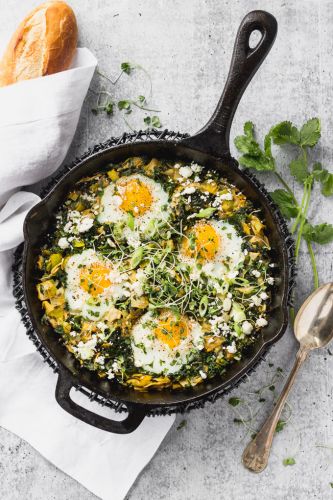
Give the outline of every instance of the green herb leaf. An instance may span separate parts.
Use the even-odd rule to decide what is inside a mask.
[[[143,120],[145,124],[149,126],[151,122],[151,118],[150,116],[146,116]]]
[[[279,420],[276,426],[275,432],[281,432],[285,426],[286,424],[286,422],[282,420]]]
[[[133,215],[129,212],[128,211],[127,220],[127,225],[133,232],[135,225],[135,221]]]
[[[121,64],[121,70],[125,73],[129,75],[134,68],[135,70],[135,66],[128,62],[124,62],[122,63]]]
[[[133,252],[130,263],[132,269],[134,269],[139,265],[142,260],[144,252],[143,247],[139,247]]]
[[[200,301],[199,306],[199,313],[201,317],[204,317],[207,311],[208,305],[208,298],[207,296],[203,296]]]
[[[258,143],[255,139],[254,132],[254,126],[252,122],[246,122],[244,125],[244,135],[235,137],[234,143],[239,152],[244,153],[238,160],[240,164],[248,168],[252,168],[261,171],[271,171],[275,170],[275,162],[272,156],[271,151],[270,137],[266,136],[265,141],[265,152],[262,151]]]
[[[290,171],[291,173],[297,181],[303,184],[309,175],[308,166],[307,167],[307,162],[303,156],[301,156],[295,160],[291,161],[289,165]]]
[[[111,100],[107,101],[107,102],[104,107],[104,110],[108,115],[112,115],[114,110],[114,104],[116,104],[112,101]]]
[[[303,237],[306,241],[310,242],[314,242],[320,244],[326,244],[333,241],[333,225],[326,223],[316,225],[312,225],[308,222],[304,224],[303,233]]]
[[[207,208],[200,210],[196,215],[197,218],[208,218],[212,216],[213,214],[217,209],[218,208],[211,207],[207,207]]]
[[[294,125],[289,121],[284,121],[272,127],[270,131],[270,134],[273,140],[274,144],[281,145],[285,144],[289,144],[298,145],[300,140],[300,133]]]
[[[120,110],[130,110],[131,108],[131,101],[127,100],[121,100],[117,103],[119,111]]]
[[[291,193],[283,189],[277,189],[270,193],[271,196],[280,209],[283,216],[289,219],[297,217],[298,213],[298,209],[293,197]]]
[[[283,461],[283,465],[285,466],[294,465],[296,462],[294,458],[290,457],[289,458],[285,458]]]
[[[146,100],[145,96],[141,95],[139,95],[137,100],[142,106],[146,101]]]
[[[186,426],[186,422],[187,424],[186,420],[182,420],[177,427],[177,430],[179,430]]]
[[[160,120],[158,116],[154,115],[151,119],[151,123],[154,128],[161,128],[162,125],[161,124]]]
[[[305,123],[302,127],[300,131],[300,146],[307,146],[312,147],[317,144],[321,136],[321,129],[320,120],[317,118],[312,118]]]
[[[230,405],[234,407],[239,405],[240,401],[241,402],[240,398],[236,397],[232,397],[228,399],[230,400],[228,401]]]
[[[320,182],[321,184],[321,191],[323,195],[327,197],[333,195],[333,174],[331,173],[327,170],[322,167],[321,163],[317,162],[313,165],[313,169],[312,173],[314,177],[314,179]]]
[[[330,484],[331,488],[333,488],[333,482],[328,483]]]

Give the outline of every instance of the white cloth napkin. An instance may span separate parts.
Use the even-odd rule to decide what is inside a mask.
[[[74,478],[98,496],[106,500],[122,500],[137,476],[153,456],[174,421],[174,417],[146,418],[136,431],[128,435],[116,435],[105,432],[85,424],[68,414],[56,403],[54,395],[56,378],[51,369],[45,364],[26,335],[25,329],[15,308],[12,294],[11,275],[12,251],[23,239],[22,227],[26,212],[40,200],[36,194],[18,190],[24,186],[32,184],[52,174],[62,163],[74,135],[83,101],[86,94],[97,63],[93,55],[86,49],[79,49],[71,69],[61,73],[0,88],[0,351],[0,425],[22,437],[59,468]],[[108,409],[99,407],[95,402],[95,411],[116,420],[124,417]],[[79,403],[91,409],[92,403],[81,394],[75,393],[73,397]]]

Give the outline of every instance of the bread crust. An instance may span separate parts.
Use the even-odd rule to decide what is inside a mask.
[[[47,1],[36,8],[22,21],[10,40],[0,64],[0,86],[6,86],[24,80],[52,74],[68,69],[76,52],[78,32],[75,15],[71,7],[62,1]]]

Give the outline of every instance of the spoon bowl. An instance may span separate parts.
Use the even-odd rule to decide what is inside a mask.
[[[294,325],[294,332],[296,337],[300,344],[301,348],[308,349],[312,349],[324,347],[332,340],[333,336],[333,283],[327,283],[319,288],[310,295],[301,307],[297,314]]]

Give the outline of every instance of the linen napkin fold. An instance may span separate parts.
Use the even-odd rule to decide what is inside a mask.
[[[23,222],[27,212],[40,200],[36,194],[20,191],[21,187],[35,183],[52,174],[60,165],[64,159],[75,132],[83,101],[89,87],[97,62],[88,49],[78,49],[71,69],[57,74],[22,82],[0,89],[0,322],[0,425],[13,432],[27,441],[46,458],[104,500],[119,500],[123,499],[136,477],[150,460],[174,421],[174,417],[146,418],[134,433],[127,435],[114,435],[87,425],[68,414],[56,403],[54,395],[56,378],[52,371],[43,361],[26,334],[12,296],[12,284],[11,267],[14,248],[23,241]],[[116,420],[124,417],[111,410],[97,406],[96,411]],[[75,401],[91,409],[91,403],[82,395],[76,392]]]

